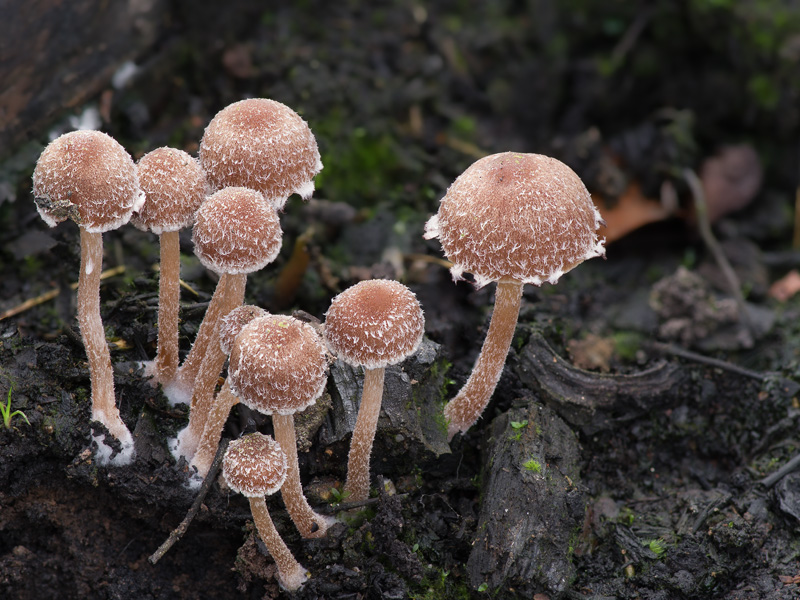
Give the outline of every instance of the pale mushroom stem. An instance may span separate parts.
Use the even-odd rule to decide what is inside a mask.
[[[92,402],[92,418],[104,424],[112,435],[122,443],[123,449],[130,451],[133,447],[133,439],[129,430],[121,418],[115,399],[114,383],[110,355],[100,314],[100,297],[99,293],[103,256],[102,232],[91,233],[80,227],[81,253],[81,261],[78,288],[78,321],[89,364]]]
[[[196,452],[191,461],[191,465],[197,468],[198,474],[202,479],[207,475],[216,453],[225,423],[231,410],[239,401],[238,397],[232,392],[226,378],[225,383],[214,399],[211,409],[207,417],[204,429]]]
[[[318,514],[311,508],[306,499],[303,492],[300,478],[296,438],[293,415],[280,415],[274,412],[272,416],[274,432],[274,437],[287,456],[287,477],[281,489],[281,493],[288,512],[303,538],[317,538],[325,536],[328,528],[335,521],[331,518]]]
[[[218,324],[220,319],[231,310],[243,303],[244,293],[247,278],[247,274],[222,274],[191,349],[179,371],[179,377],[182,384],[191,394],[195,387],[197,378],[203,362],[210,349],[218,349]]]
[[[264,497],[250,497],[249,502],[255,525],[270,554],[275,561],[278,571],[278,578],[281,585],[289,591],[297,591],[308,578],[308,571],[301,566],[283,541],[274,524],[269,514]]]
[[[357,420],[352,436],[348,460],[348,468],[347,477],[344,489],[347,501],[360,502],[368,499],[370,479],[370,457],[377,427],[381,406],[384,383],[385,367],[371,369],[365,369],[364,385]]]
[[[158,344],[156,360],[156,379],[165,387],[173,383],[177,373],[179,358],[178,323],[180,292],[179,284],[180,272],[180,248],[178,231],[171,231],[160,234],[160,268],[159,289]]]
[[[448,425],[448,442],[458,432],[464,433],[478,420],[489,401],[501,375],[516,327],[520,309],[523,283],[509,279],[499,281],[497,285],[495,305],[489,329],[481,351],[469,379],[460,391],[444,408],[444,415]]]

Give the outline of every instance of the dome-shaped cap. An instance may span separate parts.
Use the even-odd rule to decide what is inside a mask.
[[[131,223],[139,229],[159,234],[176,231],[188,227],[193,223],[195,214],[206,196],[207,186],[204,173],[198,162],[187,153],[175,148],[163,147],[154,150],[142,156],[137,163],[137,170],[140,186],[146,197],[146,201],[140,210],[131,217]]]
[[[127,223],[134,211],[140,209],[145,198],[140,189],[133,160],[124,148],[108,134],[92,130],[81,130],[64,134],[51,142],[42,153],[37,162],[33,175],[33,191],[38,212],[51,227],[69,218],[88,231],[94,233],[113,230]]]
[[[218,335],[220,348],[225,355],[230,355],[235,338],[247,324],[258,317],[269,315],[267,311],[260,307],[253,305],[242,305],[230,311],[228,314],[221,318],[218,328]]]
[[[327,358],[321,338],[311,326],[291,317],[276,315],[269,315],[255,319],[245,326],[235,339],[231,353],[228,378],[229,385],[243,404],[262,413],[287,415],[304,410],[322,394],[327,380]]]
[[[216,188],[235,186],[247,187],[260,191],[269,202],[278,209],[282,208],[289,196],[296,192],[306,200],[314,191],[313,177],[323,169],[315,137],[305,121],[294,111],[280,102],[262,98],[237,101],[223,109],[211,120],[204,133],[200,146],[199,157],[210,183]]]
[[[282,232],[276,210],[265,201],[260,193],[253,190],[239,187],[220,190],[209,197],[197,211],[192,236],[196,254],[204,266],[218,273],[241,274],[257,271],[273,261],[281,249]]]
[[[285,481],[287,474],[287,459],[286,455],[278,443],[271,437],[255,432],[230,442],[223,458],[223,473],[228,486],[233,490],[247,497],[261,497],[272,494],[279,490]]]
[[[379,368],[400,362],[417,350],[424,334],[424,318],[422,309],[414,294],[403,284],[390,280],[367,280],[352,286],[334,298],[326,314],[325,329],[325,342],[332,353],[351,365],[369,368]]]
[[[584,184],[570,168],[558,160],[543,155],[506,152],[485,157],[475,162],[456,179],[442,200],[437,214],[426,223],[426,239],[439,237],[445,254],[454,265],[451,270],[454,278],[459,279],[464,271],[472,273],[478,287],[505,278],[538,285],[546,281],[554,283],[566,272],[585,260],[606,253],[596,234],[601,219]]]

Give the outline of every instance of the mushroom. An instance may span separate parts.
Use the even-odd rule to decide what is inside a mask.
[[[133,458],[133,439],[116,406],[111,360],[100,313],[99,285],[103,256],[102,233],[119,227],[128,222],[133,212],[140,209],[145,198],[140,189],[133,160],[121,145],[111,137],[99,131],[83,130],[65,134],[52,141],[39,156],[33,175],[33,191],[38,212],[47,224],[53,227],[68,218],[76,222],[80,228],[81,259],[78,289],[78,321],[89,364],[92,402],[92,418],[102,423],[122,445],[122,450],[111,462],[124,465]],[[97,439],[100,459],[104,461],[111,457],[111,450],[102,439]]]
[[[418,349],[424,333],[424,318],[422,309],[414,294],[404,284],[389,280],[367,280],[352,286],[334,298],[326,314],[324,333],[325,341],[331,352],[350,365],[364,367],[365,375],[361,402],[351,442],[345,491],[349,499],[356,502],[366,500],[369,494],[369,473],[370,457],[382,401],[385,367],[402,361]]]
[[[196,467],[199,478],[205,478],[213,461],[221,436],[223,428],[232,407],[239,402],[237,397],[231,390],[227,377],[225,382],[213,402],[205,420],[205,425],[196,451],[191,461],[191,466]],[[241,332],[242,328],[254,319],[269,314],[265,310],[257,306],[249,305],[243,305],[231,311],[220,319],[218,330],[218,338],[220,349],[225,356],[229,356],[236,336]]]
[[[131,224],[144,231],[150,231],[159,236],[160,252],[160,267],[157,353],[154,365],[148,365],[148,371],[153,371],[154,382],[160,382],[167,391],[174,382],[179,364],[178,319],[180,292],[180,254],[179,231],[193,224],[195,214],[205,197],[207,186],[204,173],[197,161],[184,151],[163,146],[142,156],[137,163],[137,170],[140,186],[147,199],[141,210],[132,216]]]
[[[323,168],[315,138],[307,124],[296,112],[279,102],[261,97],[236,102],[219,111],[208,125],[200,142],[199,159],[213,187],[241,186],[257,190],[280,211],[290,195],[297,192],[304,200],[310,198],[314,190],[313,178]]]
[[[493,281],[497,281],[496,300],[489,330],[471,375],[461,391],[444,408],[449,440],[458,432],[463,433],[476,422],[486,407],[500,377],[516,326],[524,284],[556,283],[562,275],[587,259],[605,254],[602,240],[598,240],[596,232],[602,221],[585,186],[574,172],[560,161],[543,155],[506,152],[485,157],[475,162],[454,181],[441,201],[438,213],[425,224],[425,239],[439,237],[446,256],[453,264],[451,271],[454,280],[460,280],[464,271],[473,273],[476,287],[480,288]]]
[[[220,274],[220,279],[191,350],[180,370],[179,377],[184,390],[191,389],[190,423],[179,436],[179,454],[191,460],[197,448],[213,398],[216,384],[226,358],[218,343],[218,320],[243,303],[247,274],[259,270],[274,260],[281,248],[282,234],[277,213],[263,198],[259,191],[233,186],[216,192],[205,201],[197,212],[192,238],[195,245],[195,253],[206,268]]]
[[[287,474],[287,458],[280,445],[271,437],[258,433],[252,433],[230,443],[223,458],[223,475],[229,487],[234,491],[248,498],[255,525],[260,536],[277,566],[279,583],[288,591],[297,591],[307,579],[309,575],[306,569],[301,566],[283,541],[270,516],[264,496],[273,494],[284,485]]]
[[[288,464],[287,480],[281,491],[288,512],[303,537],[323,537],[334,520],[314,512],[303,494],[299,471],[294,423],[294,414],[310,406],[323,392],[327,378],[327,359],[324,346],[319,335],[310,325],[288,316],[269,315],[255,319],[245,326],[235,339],[231,352],[228,374],[230,388],[243,404],[252,409],[272,416],[275,437],[287,454]]]

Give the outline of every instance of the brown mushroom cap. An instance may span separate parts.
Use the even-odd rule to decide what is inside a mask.
[[[220,348],[225,355],[230,355],[234,341],[236,337],[246,325],[256,318],[270,314],[260,307],[252,305],[243,305],[232,310],[220,320],[218,332],[219,342]]]
[[[558,160],[543,155],[506,152],[485,157],[475,162],[456,179],[442,199],[438,213],[426,223],[426,238],[439,237],[446,256],[454,265],[451,270],[454,278],[459,279],[464,271],[473,273],[477,287],[505,278],[538,285],[546,281],[554,283],[566,272],[585,260],[606,253],[596,234],[601,219],[584,184],[570,168]]]
[[[403,284],[390,280],[367,280],[352,286],[334,298],[326,314],[325,331],[325,342],[332,353],[351,365],[369,368],[380,368],[402,361],[419,347],[424,331],[424,315],[416,296]]]
[[[231,352],[228,379],[230,387],[243,403],[252,409],[267,414],[289,415],[303,410],[312,404],[323,392],[327,378],[327,361],[325,349],[320,337],[311,326],[291,317],[276,315],[269,315],[255,319],[245,326],[236,338]]]
[[[146,201],[140,210],[131,217],[131,224],[144,231],[149,230],[159,235],[165,232],[177,231],[191,225],[194,219],[195,213],[205,198],[207,186],[204,173],[198,162],[187,153],[176,148],[160,147],[142,156],[137,163],[137,169],[140,186],[146,197]]]
[[[274,260],[281,248],[282,232],[276,210],[265,201],[259,192],[241,187],[234,187],[221,190],[210,196],[197,211],[192,236],[196,254],[204,266],[217,273],[244,274],[259,270]]]
[[[199,157],[210,183],[216,188],[231,186],[248,187],[259,191],[279,210],[291,194],[298,193],[306,200],[314,191],[313,177],[323,169],[316,141],[306,122],[294,110],[276,101],[260,98],[237,101],[223,109],[211,120],[204,133],[200,146]]]
[[[231,489],[247,497],[261,497],[272,494],[279,490],[287,477],[287,460],[286,455],[277,442],[271,437],[255,432],[230,442],[223,459],[223,471],[226,482]]]
[[[99,233],[115,229],[127,223],[133,212],[141,207],[145,198],[140,189],[133,160],[124,148],[108,134],[92,130],[80,130],[65,134],[52,141],[44,150],[38,160],[33,175],[33,190],[38,212],[51,228],[69,217],[89,232]]]

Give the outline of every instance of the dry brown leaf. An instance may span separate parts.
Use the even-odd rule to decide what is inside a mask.
[[[769,296],[776,299],[781,302],[784,302],[800,291],[800,271],[793,269],[780,279],[774,282],[770,287],[768,293]]]
[[[640,185],[632,181],[613,206],[609,208],[603,198],[597,195],[593,195],[594,202],[606,223],[605,228],[600,231],[605,236],[608,243],[618,240],[631,232],[645,225],[664,220],[671,215],[670,211],[662,205],[659,200],[647,197],[642,193]]]

